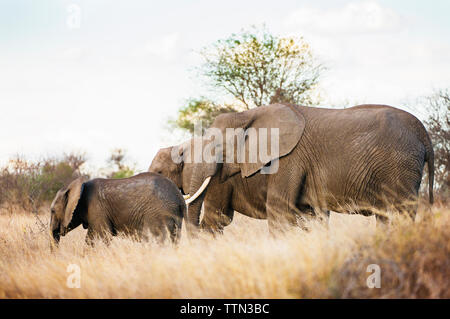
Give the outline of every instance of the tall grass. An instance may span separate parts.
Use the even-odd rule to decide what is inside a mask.
[[[398,217],[389,225],[377,225],[376,231],[364,230],[365,224],[349,216],[346,221],[329,225],[312,221],[307,232],[295,229],[275,238],[269,235],[266,222],[238,216],[222,235],[215,238],[206,235],[194,240],[189,240],[184,232],[180,243],[176,248],[170,244],[160,245],[153,242],[136,242],[128,238],[116,237],[108,247],[99,241],[92,249],[84,244],[85,229],[79,228],[62,238],[58,249],[51,253],[47,231],[34,216],[20,213],[0,215],[0,298],[352,298],[356,297],[449,298],[450,266],[450,209],[441,207],[421,214],[428,216],[415,223]],[[366,270],[369,264],[379,264],[381,271],[381,288],[368,288],[366,284],[367,277],[372,274]],[[68,264],[77,264],[81,270],[81,288],[68,288],[66,282],[70,274],[67,270]],[[44,223],[48,222],[48,216],[40,216]]]

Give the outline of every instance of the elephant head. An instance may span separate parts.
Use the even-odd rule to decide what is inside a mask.
[[[179,145],[160,149],[154,158],[148,170],[148,172],[158,173],[170,179],[180,190],[184,194],[190,194],[190,184],[193,168],[193,163],[189,160],[193,145],[194,145],[194,138]]]
[[[203,192],[209,182],[210,177],[204,182],[202,186],[195,190],[190,187],[194,184],[192,180],[193,171],[197,165],[202,165],[202,163],[196,163],[194,150],[198,144],[202,147],[202,138],[193,138],[179,145],[160,149],[154,158],[147,172],[158,173],[172,180],[180,190],[186,200],[186,204],[189,204],[199,197],[204,195]],[[187,228],[190,229],[190,225],[196,223],[192,222],[189,222],[189,214],[187,220]]]
[[[181,161],[177,162],[172,160],[172,153],[182,155],[182,148],[178,146],[169,147],[160,149],[154,158],[147,172],[157,173],[162,175],[168,178],[174,182],[179,189],[184,193],[183,186],[182,172],[183,168],[183,162]]]
[[[209,133],[203,137],[202,149],[203,153],[212,154],[208,159],[194,165],[189,189],[192,196],[192,202],[189,207],[188,220],[192,222],[194,226],[198,228],[202,197],[201,195],[210,179],[216,176],[222,184],[230,177],[238,173],[245,178],[257,173],[267,174],[276,172],[276,166],[274,171],[272,165],[278,165],[278,159],[290,153],[298,143],[305,128],[305,120],[302,114],[292,105],[275,104],[268,106],[262,106],[244,112],[223,114],[217,117],[209,129]]]
[[[83,192],[84,186],[85,178],[81,177],[73,181],[65,188],[60,189],[57,193],[50,207],[51,214],[50,223],[50,228],[51,234],[56,243],[59,243],[60,236],[64,236],[67,232],[76,227],[81,223],[81,219],[74,219],[74,213],[77,207]]]

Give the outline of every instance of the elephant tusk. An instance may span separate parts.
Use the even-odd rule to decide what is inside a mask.
[[[209,183],[211,178],[211,176],[208,176],[205,180],[201,186],[197,191],[191,198],[190,195],[185,195],[190,197],[186,200],[186,204],[188,205],[194,201],[197,197],[201,195],[204,190],[205,190]]]

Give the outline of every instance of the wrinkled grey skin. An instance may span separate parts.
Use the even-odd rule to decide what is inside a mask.
[[[75,180],[66,188],[59,190],[51,206],[51,212],[50,229],[54,240],[58,243],[61,236],[82,224],[84,228],[88,229],[86,241],[90,245],[96,237],[108,242],[110,237],[122,233],[135,236],[140,239],[148,239],[146,234],[151,234],[156,237],[159,242],[163,242],[169,233],[171,241],[176,243],[181,233],[182,219],[186,211],[186,206],[183,198],[177,187],[168,179],[160,175],[151,173],[143,173],[129,178],[119,179],[95,179],[88,181],[81,177]]]
[[[250,217],[258,219],[267,219],[266,211],[267,175],[256,174],[250,177],[244,179],[238,173],[222,183],[217,179],[213,179],[205,192],[203,201],[204,209],[203,217],[201,223],[201,228],[212,233],[218,232],[222,232],[223,228],[231,223],[233,219],[235,211]],[[195,164],[187,162],[174,163],[171,157],[172,151],[173,153],[186,156],[193,145],[193,138],[187,142],[180,145],[160,149],[150,165],[148,171],[161,174],[171,179],[184,194],[189,193],[189,187]]]
[[[363,213],[370,212],[372,208],[380,209],[393,208],[415,215],[416,203],[424,165],[428,162],[430,203],[433,202],[432,189],[434,174],[434,155],[430,139],[422,123],[412,115],[404,111],[386,105],[362,105],[344,109],[330,109],[278,104],[254,109],[238,113],[224,114],[217,117],[211,127],[220,129],[225,136],[225,128],[280,128],[280,147],[279,168],[276,174],[266,175],[265,206],[270,229],[278,229],[280,224],[296,224],[296,216],[302,216],[312,208],[317,211],[331,210],[339,212],[356,211]],[[201,206],[211,187],[228,181],[234,176],[240,176],[245,183],[255,176],[261,175],[260,170],[266,163],[202,163],[193,165],[190,182],[183,186],[183,192],[193,194],[208,176],[212,176],[211,184],[202,195],[188,206],[188,229],[194,230],[199,227],[199,219]],[[261,196],[260,187],[252,187],[249,192],[255,196]],[[228,152],[223,144],[223,157]]]

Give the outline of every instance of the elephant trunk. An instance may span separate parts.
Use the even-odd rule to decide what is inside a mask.
[[[195,193],[194,195],[185,195],[183,196],[185,200],[187,205],[188,205],[198,198],[205,190],[209,183],[211,179],[211,176],[208,176],[204,181],[200,187]]]
[[[50,242],[51,240],[50,246],[52,250],[55,245],[57,246],[59,244],[61,233],[60,224],[52,215],[50,222],[50,232],[51,237]]]
[[[52,237],[55,243],[58,244],[60,240],[60,233],[58,229],[57,230],[53,230],[52,233]]]
[[[201,194],[201,195],[188,206],[187,215],[187,223],[186,223],[188,235],[191,237],[195,238],[200,228],[200,215],[204,197],[204,193]]]
[[[187,201],[188,207],[187,222],[187,226],[188,234],[192,236],[196,235],[200,227],[200,219],[201,207],[203,203],[204,198],[206,194],[207,188],[213,174],[212,172],[213,168],[216,164],[214,163],[199,163],[195,167],[191,178],[189,194],[192,194],[192,198]]]
[[[59,228],[50,231],[50,251],[52,252],[59,246],[60,236]]]

